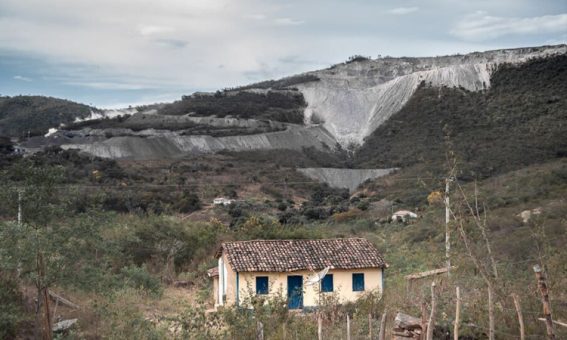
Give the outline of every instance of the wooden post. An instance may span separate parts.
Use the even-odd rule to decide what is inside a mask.
[[[427,333],[426,335],[427,329],[427,315],[426,304],[423,297],[421,305],[421,326],[422,330],[420,338],[422,340],[426,340]]]
[[[38,251],[37,256],[38,276],[37,280],[38,296],[38,304],[44,310],[39,310],[36,312],[41,313],[40,318],[39,316],[41,332],[41,336],[43,340],[51,340],[53,335],[51,325],[52,325],[49,304],[48,288],[47,288],[45,283],[46,279],[46,269],[42,253]]]
[[[322,318],[320,313],[318,313],[318,319],[317,317],[318,325],[318,340],[323,340],[322,327]]]
[[[368,321],[369,335],[369,339],[372,340],[372,316],[370,312],[368,315]]]
[[[456,309],[454,325],[454,337],[453,335],[454,340],[458,340],[459,336],[459,331],[461,302],[460,293],[460,289],[457,285],[456,290]]]
[[[259,340],[264,340],[264,334],[263,325],[261,321],[259,321],[257,322],[256,339]]]
[[[450,239],[450,231],[449,227],[450,215],[450,203],[449,190],[451,178],[446,178],[445,183],[446,184],[445,189],[445,197],[444,201],[445,205],[445,253],[446,261],[447,275],[450,276],[451,263],[450,256],[450,246],[451,248]]]
[[[385,340],[385,334],[386,322],[387,312],[385,309],[381,318],[379,334],[379,336],[378,340]]]
[[[519,298],[517,294],[513,293],[511,295],[513,299],[515,307],[517,314],[520,330],[520,340],[525,340],[524,320],[523,319],[521,307]]]
[[[489,282],[488,287],[488,300],[489,332],[489,340],[495,340],[495,328],[494,307],[494,302],[493,289],[491,284]]]
[[[555,339],[553,327],[553,323],[550,305],[549,300],[549,295],[545,276],[540,266],[536,264],[533,268],[538,282],[538,286],[540,290],[542,303],[543,307],[543,312],[545,320],[547,332],[547,339]]]
[[[436,301],[435,288],[436,284],[434,280],[431,285],[431,311],[427,327],[427,335],[426,340],[433,340],[433,334],[435,319],[436,305]]]
[[[350,317],[348,313],[347,314],[347,340],[351,340],[350,323]]]

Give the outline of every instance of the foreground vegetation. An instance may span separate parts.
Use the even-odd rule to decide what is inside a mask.
[[[341,237],[354,235],[367,238],[383,252],[390,266],[386,272],[385,295],[368,296],[357,304],[340,306],[331,298],[324,301],[324,332],[330,338],[344,338],[346,314],[353,318],[352,331],[357,338],[368,335],[368,314],[372,315],[374,334],[378,334],[379,318],[387,308],[389,330],[396,310],[419,316],[422,302],[429,303],[428,282],[417,282],[410,288],[403,275],[444,266],[444,244],[443,207],[438,201],[428,199],[429,193],[442,189],[442,181],[424,183],[417,179],[404,181],[404,171],[373,183],[351,197],[344,211],[336,211],[321,219],[309,219],[283,224],[272,209],[261,211],[243,206],[238,223],[216,219],[200,222],[176,213],[144,211],[120,212],[102,209],[106,196],[99,192],[80,212],[75,209],[79,195],[59,190],[65,179],[65,172],[58,166],[37,167],[26,160],[18,170],[20,177],[12,176],[3,188],[3,201],[17,202],[17,192],[21,191],[22,223],[16,223],[17,203],[4,206],[0,242],[0,270],[2,282],[0,316],[4,338],[22,337],[36,332],[36,298],[44,286],[80,305],[81,310],[51,306],[56,319],[79,318],[78,324],[65,336],[71,338],[225,338],[236,339],[252,337],[260,320],[268,337],[275,338],[293,337],[297,329],[297,339],[313,338],[316,333],[316,315],[289,313],[278,300],[266,305],[257,301],[253,313],[227,309],[212,314],[211,284],[205,270],[215,265],[214,250],[224,240]],[[521,297],[528,335],[544,334],[540,305],[531,265],[539,263],[545,266],[549,279],[554,316],[561,321],[567,319],[567,297],[562,289],[567,283],[565,253],[567,210],[563,200],[567,191],[567,160],[561,159],[477,182],[477,193],[487,214],[487,229],[500,277],[495,281],[497,330],[501,334],[517,334],[517,323],[510,294],[515,293]],[[463,337],[484,338],[487,328],[486,286],[458,235],[458,225],[453,225],[453,264],[457,266],[450,278],[440,277],[438,332],[450,332],[454,313],[454,285],[460,286],[463,298]],[[394,198],[416,194],[420,218],[411,224],[388,222],[391,201],[399,208],[406,207],[403,201]],[[473,253],[485,266],[491,263],[483,250],[483,241],[463,209],[465,222],[464,229],[474,242]],[[453,197],[456,212],[464,196],[473,197],[475,185],[462,183],[463,192],[456,191]],[[543,213],[524,224],[517,215],[521,210],[540,207]],[[313,191],[311,199],[327,205],[335,194]],[[230,215],[230,209],[221,210],[219,216]],[[421,195],[412,191],[415,186],[421,187]],[[45,266],[39,267],[38,258],[40,254]],[[184,282],[184,287],[176,287],[176,282]]]

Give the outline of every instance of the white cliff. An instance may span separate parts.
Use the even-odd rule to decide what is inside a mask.
[[[331,168],[299,168],[298,171],[310,178],[323,183],[327,183],[330,187],[339,188],[345,188],[352,192],[361,184],[368,180],[385,176],[396,170],[395,168],[387,169],[353,169]]]
[[[421,82],[435,86],[462,87],[470,91],[478,91],[490,87],[490,76],[501,63],[521,63],[533,58],[567,53],[567,45],[545,47],[525,48],[470,53],[466,55],[420,58],[383,58],[375,60],[368,60],[337,65],[328,69],[308,73],[316,76],[321,80],[295,85],[303,94],[308,105],[305,111],[305,123],[320,123],[344,146],[351,144],[360,145],[368,135],[395,113],[399,111],[411,97]]]
[[[99,141],[77,144],[73,143],[60,145],[64,149],[77,149],[99,157],[121,159],[153,159],[182,157],[189,154],[212,153],[225,150],[234,151],[290,149],[300,150],[305,147],[312,147],[322,150],[331,149],[336,141],[323,127],[307,127],[289,126],[286,130],[274,132],[249,135],[214,137],[205,135],[193,136],[185,136],[173,131],[161,130],[147,130],[124,136],[114,137]],[[91,131],[92,135],[98,135],[97,131]]]

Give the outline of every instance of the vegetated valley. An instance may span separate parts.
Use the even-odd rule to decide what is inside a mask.
[[[229,136],[283,131],[288,127],[274,123],[303,125],[304,100],[300,93],[291,89],[299,83],[319,81],[309,76],[255,84],[253,89],[266,88],[266,93],[245,88],[208,95],[193,94],[173,103],[138,108],[138,112],[156,111],[145,118],[135,115],[76,122],[98,109],[50,98],[0,97],[0,171],[2,177],[0,215],[0,338],[35,338],[45,313],[37,312],[35,300],[45,288],[81,307],[51,303],[51,321],[77,319],[77,324],[61,338],[128,338],[255,339],[259,319],[268,339],[312,339],[317,337],[317,321],[313,314],[290,313],[279,301],[253,301],[255,309],[247,314],[230,307],[213,312],[212,285],[206,270],[216,266],[215,252],[221,242],[229,240],[366,237],[384,254],[388,265],[383,296],[368,294],[354,304],[339,305],[332,297],[321,303],[325,336],[331,339],[344,339],[346,314],[350,316],[353,339],[367,338],[370,327],[378,335],[379,319],[386,309],[390,326],[397,310],[420,318],[422,305],[431,307],[430,278],[409,284],[404,276],[445,266],[445,209],[443,198],[446,178],[452,178],[451,187],[451,275],[439,277],[435,339],[452,338],[455,307],[454,286],[461,287],[461,339],[485,339],[488,333],[487,281],[494,287],[496,338],[518,338],[518,324],[512,293],[520,297],[527,334],[544,337],[545,329],[540,298],[532,266],[539,263],[546,269],[554,320],[567,321],[567,136],[567,57],[562,55],[502,66],[492,73],[490,88],[477,92],[422,83],[403,108],[368,136],[362,146],[351,150],[335,145],[319,148],[232,151],[187,154],[182,157],[146,160],[101,158],[53,143],[24,156],[18,151],[29,130],[40,137],[50,128],[63,123],[62,134],[82,129],[101,130],[114,134],[151,129],[183,131],[189,135]],[[392,174],[365,182],[353,192],[319,183],[302,175],[295,169],[309,167],[366,168],[400,168]],[[255,122],[237,127],[209,126],[196,118],[213,116],[217,119],[247,119]],[[403,209],[417,212],[418,219],[405,222],[391,221],[392,212]],[[214,197],[236,199],[230,206],[212,205]],[[567,337],[566,328],[556,327],[558,338]],[[161,120],[160,115],[178,117]],[[530,211],[528,219],[520,213]]]

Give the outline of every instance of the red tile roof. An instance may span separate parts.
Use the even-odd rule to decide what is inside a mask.
[[[361,238],[346,238],[341,239],[293,240],[260,240],[227,242],[223,244],[217,253],[217,257],[226,252],[229,263],[233,269],[238,272],[260,271],[267,272],[287,272],[299,270],[319,270],[331,265],[335,269],[384,268],[388,267],[381,254],[368,240]]]
[[[210,278],[211,277],[219,276],[218,267],[214,267],[207,270],[207,274]]]

